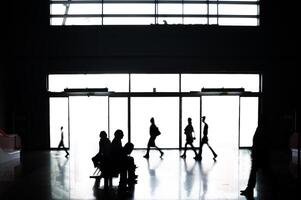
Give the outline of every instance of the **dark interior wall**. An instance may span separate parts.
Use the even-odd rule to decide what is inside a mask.
[[[49,9],[48,0],[23,2],[9,2],[8,9],[9,22],[8,27],[8,35],[10,59],[9,65],[5,66],[10,84],[6,88],[6,103],[0,103],[10,111],[5,114],[5,126],[9,129],[19,133],[22,137],[24,146],[30,149],[41,149],[49,147],[48,102],[46,87],[46,77],[48,73],[83,73],[124,72],[252,72],[259,72],[264,74],[265,107],[270,110],[279,105],[287,110],[296,105],[295,96],[297,89],[296,57],[297,57],[296,47],[298,36],[295,30],[296,14],[290,5],[282,5],[283,1],[261,0],[261,27],[179,26],[115,26],[95,27],[91,26],[69,27],[49,27]],[[279,91],[285,91],[285,95],[279,95]]]

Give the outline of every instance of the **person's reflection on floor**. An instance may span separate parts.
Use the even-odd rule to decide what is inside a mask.
[[[156,175],[156,170],[160,165],[162,162],[162,160],[160,160],[156,163],[157,164],[151,167],[150,164],[150,162],[147,158],[147,165],[150,178],[150,184],[151,190],[151,194],[155,194],[154,193],[159,184],[159,180],[157,176]]]
[[[202,188],[200,188],[200,192],[202,192],[202,194],[200,194],[201,200],[206,200],[206,196],[208,189],[208,176],[212,169],[215,165],[215,162],[213,162],[209,167],[208,169],[204,170],[205,167],[203,163],[198,163],[199,167],[200,176],[201,180],[201,182],[200,186],[202,186]]]
[[[193,187],[195,175],[194,173],[195,171],[195,167],[197,162],[194,161],[192,167],[189,167],[187,162],[185,158],[184,160],[185,177],[184,186],[184,187],[187,193],[187,197],[189,197],[191,193],[191,191]]]

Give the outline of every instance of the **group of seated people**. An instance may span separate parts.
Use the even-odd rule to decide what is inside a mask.
[[[138,177],[135,173],[136,168],[137,168],[134,162],[134,158],[130,156],[130,155],[134,148],[133,144],[129,142],[123,146],[121,141],[124,135],[122,130],[117,129],[114,134],[114,138],[112,142],[108,139],[106,131],[101,131],[99,137],[100,135],[99,146],[99,151],[93,158],[92,156],[92,160],[94,167],[98,168],[101,172],[100,178],[116,177],[120,174],[120,179],[118,189],[124,190],[132,186],[137,183],[137,177]]]

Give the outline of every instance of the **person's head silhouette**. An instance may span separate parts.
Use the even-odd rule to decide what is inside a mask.
[[[204,123],[205,122],[206,116],[202,116],[201,119]]]
[[[122,139],[124,135],[122,130],[118,129],[117,129],[114,134],[115,138]]]
[[[62,125],[60,129],[63,130],[63,126]]]
[[[105,131],[101,131],[99,135],[100,138],[102,139],[107,138],[107,133]]]
[[[154,119],[153,116],[150,120],[151,123],[154,124]]]
[[[188,119],[188,123],[191,124],[192,119],[189,117]]]
[[[132,143],[129,142],[125,144],[124,149],[124,153],[128,155],[131,154],[132,150],[133,152],[134,146]]]

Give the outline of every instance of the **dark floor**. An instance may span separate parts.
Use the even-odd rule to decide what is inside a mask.
[[[196,162],[193,158],[192,152],[187,152],[187,158],[183,159],[179,157],[181,152],[177,150],[166,150],[163,159],[159,159],[159,153],[155,151],[151,152],[149,161],[143,158],[145,150],[135,150],[132,154],[137,165],[138,182],[131,193],[121,194],[117,192],[118,178],[113,179],[113,188],[106,192],[103,189],[103,180],[98,189],[93,189],[94,179],[88,178],[94,171],[92,163],[87,158],[83,158],[84,154],[71,154],[69,158],[65,158],[65,151],[45,151],[23,152],[20,155],[20,159],[14,159],[1,164],[0,169],[0,200],[13,199],[64,199],[68,200],[87,199],[105,199],[166,200],[190,199],[211,200],[242,200],[247,198],[240,196],[240,190],[245,188],[247,183],[250,166],[250,152],[247,150],[226,150],[220,153],[215,163],[211,155],[205,151],[202,162]],[[290,200],[298,194],[294,188],[296,184],[292,178],[281,179],[276,177],[283,177],[283,174],[272,175],[272,179],[263,172],[258,173],[257,186],[254,195],[254,199],[259,200],[275,200],[281,199]]]

